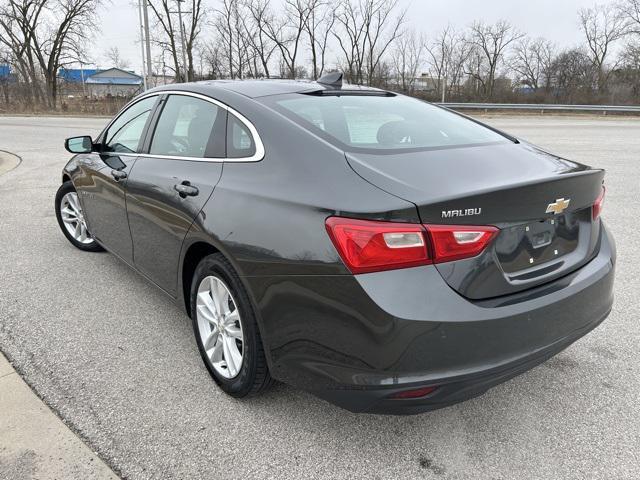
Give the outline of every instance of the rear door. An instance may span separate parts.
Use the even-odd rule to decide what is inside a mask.
[[[134,251],[134,263],[137,268],[170,294],[176,294],[179,255],[183,240],[195,218],[211,195],[221,176],[225,154],[225,143],[227,111],[223,106],[204,96],[184,93],[172,93],[162,97],[153,127],[149,130],[143,155],[139,157],[129,176],[127,188],[127,209]]]
[[[137,159],[137,155],[142,147],[145,133],[159,96],[152,96],[143,99],[130,106],[111,123],[99,140],[101,144],[101,152],[88,155],[81,164],[82,174],[78,176],[75,182],[92,235],[111,251],[130,263],[132,262],[132,244],[127,217],[125,201],[125,191],[131,169]]]

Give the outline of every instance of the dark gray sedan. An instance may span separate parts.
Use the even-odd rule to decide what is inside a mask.
[[[72,244],[85,251],[108,250],[183,305],[192,320],[197,346],[212,377],[226,393],[240,398],[261,392],[275,379],[295,385],[350,410],[361,412],[416,413],[463,401],[546,360],[597,326],[612,309],[615,245],[600,217],[604,196],[603,171],[559,157],[454,112],[387,91],[341,84],[339,74],[316,82],[272,81],[217,81],[166,86],[145,92],[125,107],[96,139],[77,137],[66,140],[66,148],[75,155],[64,168],[55,206],[61,230]]]

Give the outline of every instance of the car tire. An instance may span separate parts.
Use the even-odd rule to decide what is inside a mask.
[[[239,398],[255,395],[269,387],[273,382],[269,372],[255,313],[247,292],[229,261],[220,252],[203,258],[195,270],[191,286],[191,315],[195,337],[202,358],[210,374],[223,391],[234,397]],[[237,353],[241,353],[241,361],[237,362]],[[224,301],[225,290],[229,300]]]
[[[77,193],[71,181],[65,181],[59,188],[55,197],[55,211],[57,220],[61,230],[70,243],[80,250],[93,252],[104,251],[103,247],[92,237],[86,226],[82,210]]]

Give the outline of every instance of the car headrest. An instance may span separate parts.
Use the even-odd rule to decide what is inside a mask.
[[[189,125],[187,134],[190,140],[196,140],[204,134],[208,139],[210,133],[212,124],[212,120],[209,115],[203,112],[197,112],[195,117],[191,121]]]

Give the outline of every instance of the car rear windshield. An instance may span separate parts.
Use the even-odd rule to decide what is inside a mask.
[[[492,130],[454,113],[407,96],[367,95],[314,95],[296,94],[269,98],[268,102],[279,111],[303,126],[347,150],[395,151],[400,150],[445,148],[508,141],[506,137]]]

